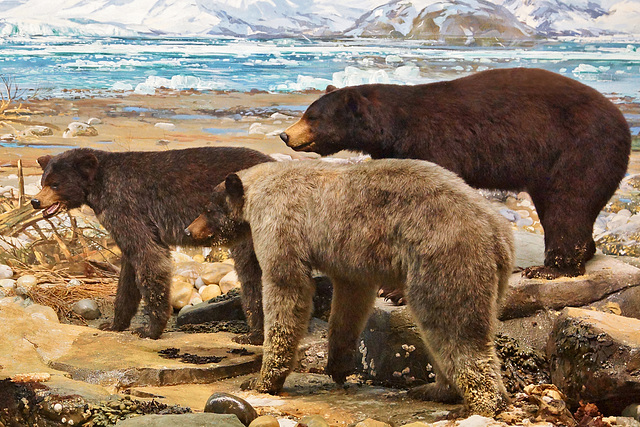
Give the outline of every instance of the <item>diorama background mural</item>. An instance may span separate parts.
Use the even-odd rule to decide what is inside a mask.
[[[519,66],[544,68],[584,81],[604,93],[631,98],[632,102],[640,98],[640,0],[493,0],[406,1],[364,0],[360,1],[312,0],[299,1],[281,0],[156,0],[69,0],[52,2],[48,0],[0,0],[0,73],[12,76],[23,89],[38,90],[39,96],[65,96],[65,89],[151,94],[156,88],[289,91],[378,82],[413,84],[453,78],[490,68]]]

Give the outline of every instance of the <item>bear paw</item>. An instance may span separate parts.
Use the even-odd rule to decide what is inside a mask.
[[[383,287],[378,292],[378,297],[382,297],[385,301],[389,301],[396,306],[401,306],[406,304],[404,296],[403,290],[399,289],[394,289],[390,290]]]
[[[251,333],[240,335],[231,339],[238,344],[249,345],[256,345],[258,346],[263,344],[264,338],[263,333],[259,332],[251,332]]]
[[[133,333],[137,335],[141,338],[159,339],[162,333],[162,331],[158,332],[159,331],[154,331],[147,327],[141,327],[134,330],[133,329]]]
[[[584,267],[580,268],[579,267],[571,268],[562,268],[542,266],[535,266],[526,268],[521,272],[522,276],[531,279],[537,279],[552,280],[561,277],[576,277],[584,274],[585,270]]]
[[[461,403],[463,399],[457,391],[448,386],[442,386],[436,383],[431,383],[411,388],[408,392],[408,397],[418,400],[439,402],[452,404]]]

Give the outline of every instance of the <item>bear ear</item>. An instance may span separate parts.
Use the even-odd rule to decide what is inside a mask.
[[[241,180],[236,173],[232,173],[227,176],[225,180],[225,184],[226,192],[230,200],[235,204],[242,204],[244,199],[244,189],[243,184]]]
[[[52,158],[52,156],[50,155],[45,155],[47,156],[42,156],[37,159],[37,161],[41,168],[44,170],[49,162]]]
[[[97,157],[93,154],[89,152],[86,152],[81,154],[76,158],[74,163],[79,172],[89,181],[93,181],[97,172],[98,167],[99,163]]]
[[[337,87],[333,85],[328,85],[325,90],[325,93],[329,93],[332,92],[337,89]]]
[[[356,90],[352,89],[345,91],[346,100],[346,104],[349,111],[358,116],[362,116],[366,111],[367,105],[370,102],[360,92]]]

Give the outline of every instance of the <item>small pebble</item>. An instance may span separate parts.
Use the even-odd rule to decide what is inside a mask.
[[[36,277],[32,275],[25,275],[18,278],[17,281],[16,285],[18,286],[22,286],[26,288],[30,288],[38,283]]]
[[[390,427],[390,425],[386,423],[370,418],[368,418],[356,424],[355,427]]]
[[[298,425],[298,426],[302,426],[303,425],[307,427],[330,427],[327,421],[322,417],[318,415],[315,415],[311,416],[306,416],[300,419]]]
[[[10,279],[3,279],[1,280],[0,281],[0,287],[4,288],[5,289],[15,289],[16,287],[16,280]]]
[[[221,295],[222,293],[220,287],[217,285],[209,285],[204,287],[203,287],[199,290],[201,297],[202,301],[207,301],[211,299]]]
[[[87,298],[76,302],[72,307],[72,311],[87,320],[94,320],[100,317],[101,314],[97,303],[95,300]]]
[[[249,427],[279,427],[280,425],[278,421],[275,417],[267,415],[263,415],[258,417],[252,421],[249,425]]]
[[[73,286],[78,286],[83,285],[83,282],[78,279],[71,279],[70,281],[69,279],[68,285]]]
[[[55,405],[54,403],[53,410],[58,413],[60,413],[61,412],[63,408],[61,404],[60,403],[56,403]]]
[[[207,401],[204,408],[204,412],[223,414],[235,414],[238,418],[245,426],[249,426],[252,421],[258,417],[257,413],[253,407],[245,400],[241,398],[224,392],[212,394]]]
[[[8,265],[0,264],[0,279],[8,279],[12,277],[14,273],[12,269]]]

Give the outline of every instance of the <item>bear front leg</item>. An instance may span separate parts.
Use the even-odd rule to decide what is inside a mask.
[[[289,273],[296,270],[297,265],[280,260],[277,266],[263,271],[263,303],[265,315],[265,339],[263,349],[263,360],[260,376],[255,385],[256,391],[274,394],[280,392],[294,362],[297,348],[299,342],[306,332],[312,309],[312,300],[314,292],[314,283],[308,270],[303,277]],[[305,271],[303,267],[297,271]],[[276,270],[275,274],[270,271]]]
[[[141,295],[136,284],[136,278],[135,271],[128,258],[123,255],[121,261],[121,269],[114,306],[114,319],[112,324],[102,324],[100,329],[116,331],[123,331],[128,328],[133,317],[136,313],[141,299]]]
[[[264,338],[264,319],[262,297],[262,272],[254,251],[252,239],[248,238],[231,248],[231,252],[235,262],[235,268],[241,283],[242,299],[242,305],[250,330],[248,334],[239,336],[233,340],[241,344],[262,345]]]
[[[357,349],[357,341],[364,328],[374,304],[376,296],[376,287],[369,284],[356,283],[330,277],[333,284],[333,293],[331,311],[329,322],[329,342],[328,361],[325,371],[336,383],[341,384],[345,382],[346,377],[352,373],[355,367],[355,357]]]

